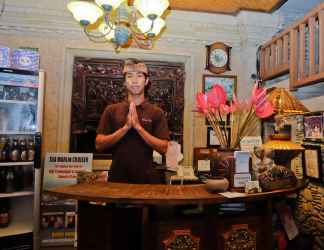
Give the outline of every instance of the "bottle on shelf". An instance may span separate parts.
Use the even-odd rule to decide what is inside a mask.
[[[1,142],[0,144],[3,144],[2,151],[1,149],[0,161],[4,162],[9,161],[10,147],[9,138],[3,138],[5,137],[1,138]]]
[[[20,160],[20,152],[19,148],[18,139],[14,138],[16,139],[13,139],[10,155],[10,159],[11,161],[16,162]]]
[[[35,156],[35,144],[33,139],[29,139],[28,141],[27,152],[27,160],[29,161],[33,161]]]
[[[24,170],[22,166],[15,166],[13,167],[14,177],[14,187],[15,191],[20,191],[24,189]]]
[[[6,170],[5,191],[7,193],[15,192],[16,191],[15,186],[15,176],[13,168],[8,166],[7,168],[6,166]]]
[[[34,171],[33,166],[25,166],[22,168],[24,172],[23,179],[23,185],[24,189],[31,189],[33,188],[34,178]]]
[[[0,228],[3,228],[8,226],[10,221],[9,210],[9,199],[5,198],[4,199],[0,199]]]
[[[1,137],[0,140],[0,162],[3,161],[5,161],[5,157],[3,160],[3,153],[6,142],[6,138],[5,137]]]
[[[26,141],[25,139],[21,139],[19,140],[20,156],[20,160],[23,161],[27,161],[28,157],[27,147],[26,145]]]
[[[0,193],[4,193],[6,190],[6,167],[2,166],[0,168]]]

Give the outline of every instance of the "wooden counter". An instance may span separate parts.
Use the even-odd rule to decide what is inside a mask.
[[[287,189],[282,189],[269,192],[265,192],[254,194],[248,194],[243,197],[229,199],[219,194],[206,191],[203,184],[189,185],[168,185],[136,184],[114,183],[98,183],[90,184],[84,183],[47,190],[53,194],[65,198],[69,198],[84,201],[110,202],[128,204],[151,205],[174,205],[197,204],[215,204],[231,202],[252,201],[269,198],[280,195],[295,192],[303,186],[303,182],[299,182],[295,187]]]
[[[295,192],[302,187],[304,183],[299,183],[292,188],[247,195],[237,198],[226,198],[216,193],[212,194],[206,191],[203,184],[193,185],[159,185],[112,183],[102,183],[88,184],[85,183],[47,190],[51,193],[62,198],[70,198],[78,200],[78,250],[173,250],[182,249],[211,250],[234,249],[229,247],[239,247],[235,249],[253,249],[272,250],[272,230],[273,198],[278,198],[286,194]],[[236,213],[219,213],[219,208],[225,203],[243,203],[246,209],[242,212]],[[188,209],[188,207],[200,212],[188,215],[180,212]],[[95,205],[91,202],[101,202]],[[108,204],[102,206],[102,201]]]

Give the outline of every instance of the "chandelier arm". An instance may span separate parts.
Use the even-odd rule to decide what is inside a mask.
[[[87,27],[84,27],[84,31],[88,38],[92,41],[94,41],[94,39],[99,39],[103,38],[102,39],[106,37],[104,36],[107,36],[111,31],[111,29],[108,33],[102,34],[98,34],[96,35],[89,32],[86,28]]]
[[[111,14],[109,15],[110,14],[105,14],[104,19],[105,24],[110,28],[110,29],[109,33],[111,30],[114,30],[114,28],[112,24],[114,21],[112,17],[111,18]]]

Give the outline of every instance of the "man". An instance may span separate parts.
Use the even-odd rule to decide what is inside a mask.
[[[126,59],[124,65],[123,71],[127,93],[127,100],[113,105],[107,106],[102,116],[97,130],[96,147],[97,151],[104,151],[111,148],[113,156],[111,170],[109,177],[109,181],[117,182],[140,183],[153,183],[153,149],[163,154],[167,151],[169,132],[166,120],[162,110],[154,105],[149,103],[145,98],[145,90],[148,86],[149,80],[147,66],[141,61],[134,59]]]

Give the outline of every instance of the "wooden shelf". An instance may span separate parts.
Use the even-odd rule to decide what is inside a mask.
[[[17,197],[28,196],[32,196],[34,195],[34,191],[28,190],[24,190],[26,191],[22,191],[7,193],[0,193],[0,198],[8,198]]]
[[[23,161],[21,162],[0,162],[0,167],[3,166],[24,166],[29,165],[27,166],[31,165],[34,165],[34,162],[32,161],[27,162]]]
[[[11,209],[9,210],[10,218],[10,222],[8,227],[4,228],[0,228],[0,237],[16,235],[33,232],[33,203],[32,199],[29,198],[31,197],[19,197],[16,199],[11,201]]]
[[[11,100],[0,100],[0,103],[16,104],[27,105],[37,105],[37,102],[33,101],[27,101]]]
[[[33,135],[37,132],[33,131],[35,132],[21,131],[12,131],[2,130],[4,131],[0,131],[0,134],[3,135]]]
[[[28,233],[33,231],[33,226],[32,220],[24,220],[20,221],[11,221],[8,227],[4,228],[0,228],[0,237],[15,235],[21,234]]]

